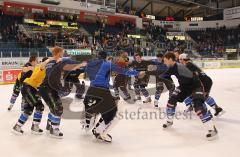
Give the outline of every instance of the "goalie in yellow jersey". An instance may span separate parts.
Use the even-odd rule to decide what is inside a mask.
[[[41,64],[35,67],[31,76],[31,77],[25,79],[23,82],[22,86],[21,91],[23,98],[26,103],[24,107],[23,111],[18,120],[18,121],[13,128],[13,131],[18,134],[22,134],[24,133],[22,129],[21,128],[32,114],[35,107],[35,111],[33,117],[33,123],[31,129],[32,133],[37,134],[42,134],[43,130],[39,128],[39,125],[41,121],[42,117],[42,113],[44,110],[44,106],[38,93],[38,88],[42,83],[46,75],[45,67],[48,62],[51,61],[51,58],[44,57]]]

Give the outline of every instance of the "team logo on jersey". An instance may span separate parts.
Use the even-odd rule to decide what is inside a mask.
[[[90,106],[91,108],[91,106],[96,104],[96,100],[90,99],[88,101],[88,106]]]

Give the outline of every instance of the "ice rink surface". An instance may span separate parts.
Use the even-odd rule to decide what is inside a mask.
[[[91,134],[86,134],[82,129],[78,118],[78,114],[82,107],[82,103],[74,103],[70,104],[70,111],[65,111],[73,115],[74,119],[70,119],[67,115],[62,121],[61,129],[64,134],[64,139],[54,139],[45,134],[40,136],[32,135],[30,131],[31,118],[23,128],[25,132],[23,136],[18,136],[12,133],[12,127],[16,122],[20,114],[20,101],[21,97],[19,97],[12,111],[8,113],[7,109],[13,85],[4,85],[0,86],[1,99],[0,110],[0,156],[3,157],[95,157],[99,156],[110,157],[165,157],[184,157],[188,156],[201,157],[240,157],[240,105],[239,101],[240,95],[240,69],[222,69],[218,70],[206,70],[207,74],[212,77],[214,83],[211,95],[215,98],[219,106],[222,106],[226,112],[221,118],[215,118],[215,122],[219,132],[219,138],[214,141],[208,141],[204,138],[207,131],[203,126],[199,119],[193,114],[192,118],[176,120],[174,122],[174,126],[168,130],[163,130],[162,125],[165,119],[153,118],[145,118],[144,113],[155,112],[159,112],[149,107],[138,108],[143,105],[135,104],[127,104],[121,100],[119,104],[122,113],[128,112],[137,113],[140,109],[141,115],[132,119],[126,116],[116,126],[112,131],[113,140],[112,144],[97,142]],[[167,92],[161,97],[160,105],[165,107],[167,99]],[[41,125],[44,129],[46,124],[47,107]],[[178,111],[183,111],[186,107],[182,104],[178,104]]]

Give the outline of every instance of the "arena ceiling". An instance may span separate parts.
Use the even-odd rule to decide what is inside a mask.
[[[228,8],[238,6],[240,5],[240,0],[117,0],[117,5],[124,8],[126,6],[140,12],[142,11],[147,14],[158,16],[171,16],[176,17],[195,16],[203,16],[203,17],[217,14],[222,12],[224,8]]]

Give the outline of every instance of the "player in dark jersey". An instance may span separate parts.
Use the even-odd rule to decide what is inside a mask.
[[[132,98],[131,97],[127,89],[127,85],[129,80],[129,77],[125,75],[121,74],[116,74],[116,76],[114,80],[114,84],[113,84],[115,95],[118,99],[120,99],[119,94],[119,87],[120,89],[123,93],[125,97],[124,96],[124,100],[128,100]],[[129,59],[125,52],[123,52],[116,58],[117,59],[113,62],[120,67],[125,68],[127,68],[129,63]]]
[[[111,62],[106,61],[107,53],[103,51],[99,53],[98,59],[96,59],[89,61],[86,68],[86,72],[90,80],[90,86],[87,92],[84,100],[85,110],[85,118],[84,128],[87,130],[91,130],[97,139],[107,142],[112,142],[112,137],[108,133],[116,122],[118,120],[115,118],[117,111],[117,105],[114,98],[111,94],[109,87],[110,87],[109,83],[111,71],[129,76],[136,76],[144,72],[139,72],[135,70],[124,69]],[[94,125],[95,117],[100,114],[102,116],[96,125]]]
[[[32,56],[28,59],[30,60],[23,66],[23,70],[18,76],[16,80],[13,88],[13,92],[10,100],[10,104],[8,108],[8,111],[10,111],[13,107],[16,101],[16,100],[20,93],[21,87],[22,84],[25,79],[30,77],[35,66],[38,62],[38,58],[36,56]],[[25,102],[23,98],[21,104],[21,109],[23,109]]]
[[[134,101],[142,100],[141,99],[141,94],[140,96],[141,92],[145,98],[145,101],[144,99],[143,103],[147,103],[151,102],[151,97],[146,89],[147,86],[149,81],[149,75],[145,75],[143,78],[139,78],[137,75],[135,78],[134,84],[135,96]],[[142,55],[140,53],[136,53],[134,56],[135,61],[134,59],[131,64],[130,62],[129,67],[135,69],[133,70],[142,71],[147,71],[148,66],[152,64],[152,62],[151,61],[147,61],[142,59]]]
[[[43,58],[42,63],[34,68],[32,75],[28,78],[26,78],[22,84],[21,91],[23,98],[24,99],[26,103],[22,112],[18,120],[18,121],[13,128],[14,133],[21,134],[25,133],[22,129],[22,127],[26,122],[32,114],[34,110],[33,118],[33,121],[31,129],[32,133],[37,134],[42,134],[43,130],[39,127],[40,122],[41,122],[43,110],[44,110],[44,106],[38,93],[38,89],[37,89],[41,84],[43,80],[45,77],[45,66],[49,60],[47,60],[48,58],[47,57]]]
[[[186,67],[197,75],[201,81],[204,87],[205,97],[206,99],[204,103],[213,108],[215,111],[214,115],[217,116],[219,116],[225,113],[225,111],[220,107],[216,104],[216,102],[213,97],[210,96],[210,92],[212,87],[213,82],[211,78],[205,73],[197,66],[193,63],[191,61],[187,54],[181,54],[179,57],[180,63],[184,64]],[[189,111],[193,110],[192,103],[192,97],[189,97],[185,99],[184,101],[185,105],[190,107],[186,110]]]
[[[196,75],[185,66],[176,62],[176,56],[172,53],[166,53],[164,57],[164,62],[169,68],[166,72],[162,71],[164,74],[169,75],[175,75],[179,83],[179,86],[178,86],[170,97],[168,101],[167,108],[166,113],[167,111],[167,121],[163,126],[163,128],[167,128],[173,125],[173,121],[175,114],[175,110],[178,102],[183,102],[187,97],[192,96],[193,102],[193,106],[195,111],[207,128],[208,130],[206,137],[208,140],[212,140],[217,137],[218,132],[215,126],[212,121],[212,116],[211,112],[207,109],[205,103],[204,105],[205,97],[204,92],[204,88],[198,76]]]
[[[159,71],[163,71],[168,69],[168,67],[164,64],[163,59],[163,54],[157,54],[156,57],[158,59],[155,59],[151,60],[151,61],[153,65],[149,65],[148,68],[152,69],[148,71],[147,74],[152,75],[154,75],[156,79],[156,86],[155,99],[154,104],[155,108],[158,108],[158,102],[164,89],[164,85],[166,86],[169,91],[169,96],[171,95],[175,88],[175,86],[172,79],[171,80],[171,76],[162,76],[160,72],[159,74]]]
[[[43,99],[48,106],[50,110],[50,112],[48,115],[48,120],[46,129],[49,131],[51,136],[57,138],[61,138],[63,137],[63,133],[61,132],[59,128],[61,120],[61,117],[63,113],[63,108],[60,96],[59,95],[59,91],[61,91],[65,92],[67,90],[61,84],[61,76],[64,71],[69,71],[78,69],[84,66],[84,64],[80,64],[79,62],[71,60],[70,58],[62,58],[64,52],[62,48],[56,46],[52,49],[51,49],[54,60],[50,61],[46,66],[46,76],[44,80],[39,89],[41,95]]]
[[[85,83],[84,81],[80,82],[79,77],[79,75],[85,72],[85,69],[83,68],[75,70],[71,71],[68,71],[64,73],[64,86],[67,90],[67,91],[63,93],[59,92],[60,97],[63,97],[69,95],[72,90],[74,85],[76,89],[75,93],[75,97],[81,99],[83,99],[83,95],[85,91]]]

